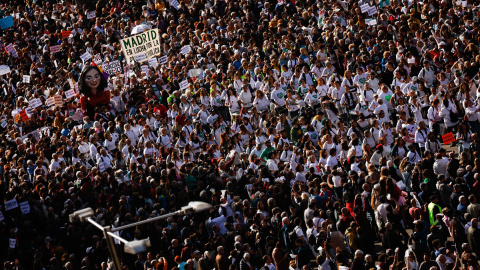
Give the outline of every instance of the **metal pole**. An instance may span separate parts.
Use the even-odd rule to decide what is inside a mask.
[[[104,237],[106,238],[109,250],[113,260],[115,270],[121,270],[121,263],[116,250],[115,244],[113,239],[109,234],[109,233],[111,230],[111,228],[109,227],[104,227],[103,229]]]
[[[140,225],[146,224],[154,221],[163,219],[167,218],[171,216],[174,216],[178,214],[181,214],[185,211],[183,210],[179,210],[174,212],[160,216],[148,219],[134,223],[123,226],[117,227],[110,230],[111,232],[115,232],[119,231],[133,227]]]

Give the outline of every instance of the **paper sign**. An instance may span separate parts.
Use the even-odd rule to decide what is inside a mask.
[[[62,38],[68,38],[72,33],[72,31],[62,31]]]
[[[32,115],[33,114],[33,110],[30,106],[26,108],[25,111],[27,114],[28,115]]]
[[[375,19],[365,19],[365,24],[370,25],[372,26],[377,25],[377,20]]]
[[[88,12],[87,15],[87,19],[92,19],[96,17],[96,12],[94,11],[90,11],[92,12]]]
[[[78,82],[76,82],[74,86],[74,89],[77,94],[79,92],[78,87]]]
[[[62,106],[63,104],[63,100],[62,96],[58,95],[57,95],[52,98],[54,98],[54,102],[55,106]]]
[[[15,50],[12,43],[11,43],[6,46],[5,47],[6,52],[10,53],[14,51],[15,51]]]
[[[159,58],[159,64],[162,65],[167,63],[167,56],[163,56]]]
[[[28,202],[22,202],[18,205],[20,205],[20,207],[22,214],[26,214],[30,213],[30,207]]]
[[[19,112],[20,116],[23,122],[24,120],[24,122],[28,121],[29,118],[25,110],[23,110]]]
[[[50,106],[54,105],[54,99],[55,98],[51,97],[47,99],[46,102],[47,107],[51,107]]]
[[[36,98],[29,101],[29,107],[33,108],[34,109],[38,107],[42,106],[42,101],[38,98]]]
[[[52,53],[56,53],[60,51],[61,50],[61,46],[60,45],[56,45],[54,46],[50,46],[50,52]]]
[[[415,59],[413,56],[411,59],[410,57],[407,61],[408,64],[414,64],[415,63]]]
[[[18,204],[16,199],[14,199],[16,198],[12,199],[8,201],[6,201],[4,205],[5,205],[5,210],[8,211],[18,207]]]
[[[13,18],[12,16],[8,16],[8,17],[1,19],[0,20],[0,27],[1,29],[5,29],[13,26],[14,24]]]
[[[109,63],[104,63],[102,66],[103,71],[107,73],[108,75],[112,76],[118,73],[121,73],[122,71],[121,65],[119,61],[117,59],[116,61],[108,62]]]
[[[9,67],[10,66],[4,65],[0,65],[0,75],[4,75],[10,73],[11,71]]]
[[[181,48],[181,53],[184,55],[188,54],[191,50],[191,46],[189,45],[187,45]]]
[[[1,127],[4,128],[8,125],[8,123],[5,119],[1,124]]]
[[[74,97],[75,95],[75,90],[73,89],[71,89],[65,92],[66,99],[69,99]]]
[[[179,10],[181,6],[180,5],[178,1],[176,0],[171,0],[170,3],[170,5],[174,7],[178,10]]]
[[[151,29],[144,32],[121,40],[120,42],[123,52],[128,64],[134,64],[135,61],[140,62],[135,57],[136,55],[143,54],[145,59],[149,59],[161,53],[161,46],[159,36],[158,29]]]
[[[147,58],[145,54],[146,53],[143,53],[135,55],[135,61],[140,63],[147,60]]]
[[[30,82],[30,76],[28,75],[23,75],[23,83],[29,84]]]
[[[14,238],[9,238],[9,248],[14,249],[16,246],[16,239]]]
[[[203,70],[201,69],[192,69],[188,71],[188,73],[189,77],[193,78],[194,77],[199,77],[201,80],[203,77]]]
[[[148,62],[149,66],[155,68],[159,65],[158,64],[157,58],[154,57],[154,58],[149,59]]]
[[[20,118],[21,119],[19,114],[18,114],[16,115],[15,115],[14,119],[15,123],[16,123],[20,122]]]
[[[369,7],[370,7],[368,3],[366,3],[360,6],[362,14],[363,13],[369,12],[368,11]]]
[[[179,85],[181,90],[188,88],[189,84],[188,80],[185,80],[181,82],[180,83]]]
[[[368,15],[371,16],[372,16],[377,13],[377,11],[376,6],[372,6],[370,7],[369,7],[368,11]]]
[[[442,136],[443,143],[446,145],[447,144],[449,144],[455,141],[455,140],[454,136],[452,132],[450,132]]]
[[[89,52],[85,52],[84,54],[79,57],[81,58],[83,62],[85,62],[89,60],[91,60],[92,56]]]
[[[68,82],[71,89],[75,88],[74,87],[74,84],[72,80],[73,79],[67,79]],[[103,70],[103,67],[102,68]],[[104,70],[105,72],[105,69]]]
[[[143,73],[145,73],[148,77],[149,69],[148,65],[143,65],[141,66],[142,72]]]
[[[103,61],[100,53],[99,53],[94,56],[94,60],[93,60],[95,64],[99,65],[103,63]]]
[[[467,1],[461,1],[461,3],[463,7],[467,7],[467,3],[468,5]]]

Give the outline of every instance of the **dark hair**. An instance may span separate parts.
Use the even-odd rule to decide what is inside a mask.
[[[97,70],[100,75],[100,82],[98,88],[98,90],[103,91],[108,85],[108,83],[106,79],[103,75],[99,68],[96,66],[90,65],[86,65],[83,70],[80,76],[79,81],[78,89],[81,94],[86,94],[90,92],[90,87],[86,84],[85,79],[86,75],[89,71],[93,69]]]

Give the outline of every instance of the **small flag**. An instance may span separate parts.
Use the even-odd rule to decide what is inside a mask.
[[[97,67],[102,73],[106,80],[108,81],[108,74],[105,72],[103,70],[100,66],[96,65],[94,61],[92,61],[92,65]]]

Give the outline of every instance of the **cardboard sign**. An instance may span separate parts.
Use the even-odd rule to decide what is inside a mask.
[[[121,64],[117,59],[116,61],[108,62],[109,63],[104,63],[102,66],[103,71],[107,73],[108,75],[112,76],[118,73],[121,73],[122,71]]]
[[[0,20],[0,28],[3,29],[4,29],[14,26],[13,16],[9,16],[1,19]]]
[[[10,200],[4,203],[5,207],[6,212],[7,211],[17,208],[18,206],[17,200],[15,198]]]
[[[24,122],[28,121],[29,118],[25,110],[23,110],[19,112],[20,116],[23,122],[24,120]]]
[[[69,37],[72,33],[72,31],[62,31],[62,38],[69,38]]]
[[[447,144],[449,144],[455,141],[455,140],[454,136],[452,132],[450,132],[442,136],[443,143],[446,145]]]
[[[22,214],[25,214],[23,215],[30,213],[30,207],[28,202],[22,202],[18,205],[20,205],[20,207]]]
[[[167,58],[166,54],[165,56],[160,57],[159,60],[159,64],[161,65],[166,64],[168,59]]]
[[[11,71],[10,67],[6,65],[0,65],[0,75],[4,75],[10,73]]]
[[[46,106],[49,107],[54,105],[55,104],[54,99],[55,98],[51,97],[47,99],[46,102]]]
[[[23,75],[23,83],[29,84],[30,82],[30,76],[28,75]]]
[[[376,6],[372,6],[370,7],[369,7],[368,11],[368,15],[371,16],[372,16],[377,13],[377,11]]]
[[[142,62],[137,60],[136,55],[143,54],[140,59],[146,58],[145,60],[152,58],[156,55],[159,55],[161,51],[160,44],[158,29],[151,29],[139,34],[121,40],[120,42],[123,52],[128,64],[134,64],[135,61]]]
[[[189,85],[189,84],[188,80],[183,80],[179,85],[181,90],[187,89]]]
[[[65,92],[66,99],[69,99],[74,97],[75,95],[75,90],[73,89],[71,89]]]
[[[96,12],[94,11],[90,11],[92,12],[88,12],[87,15],[87,19],[92,19],[96,17]]]
[[[139,54],[134,56],[136,62],[140,63],[146,61],[147,59],[146,55],[143,53]]]
[[[33,110],[34,109],[38,107],[42,106],[42,101],[38,98],[36,98],[29,101],[29,108],[30,106]]]
[[[149,66],[155,68],[159,65],[156,57],[149,59],[148,62]]]
[[[95,64],[99,65],[103,63],[103,61],[100,53],[99,53],[94,56],[94,60],[93,60]]]
[[[52,98],[54,98],[54,102],[55,106],[62,106],[63,104],[63,100],[62,96],[58,95],[57,95]]]
[[[183,55],[187,55],[191,50],[191,46],[189,45],[187,45],[181,48],[181,52]]]
[[[16,246],[16,239],[14,238],[9,238],[9,248],[14,249]]]
[[[50,46],[50,53],[56,53],[60,51],[61,50],[61,46],[60,45],[56,45],[54,46]]]
[[[83,62],[85,62],[89,60],[91,60],[92,56],[89,52],[85,52],[84,54],[79,57],[81,58]]]

